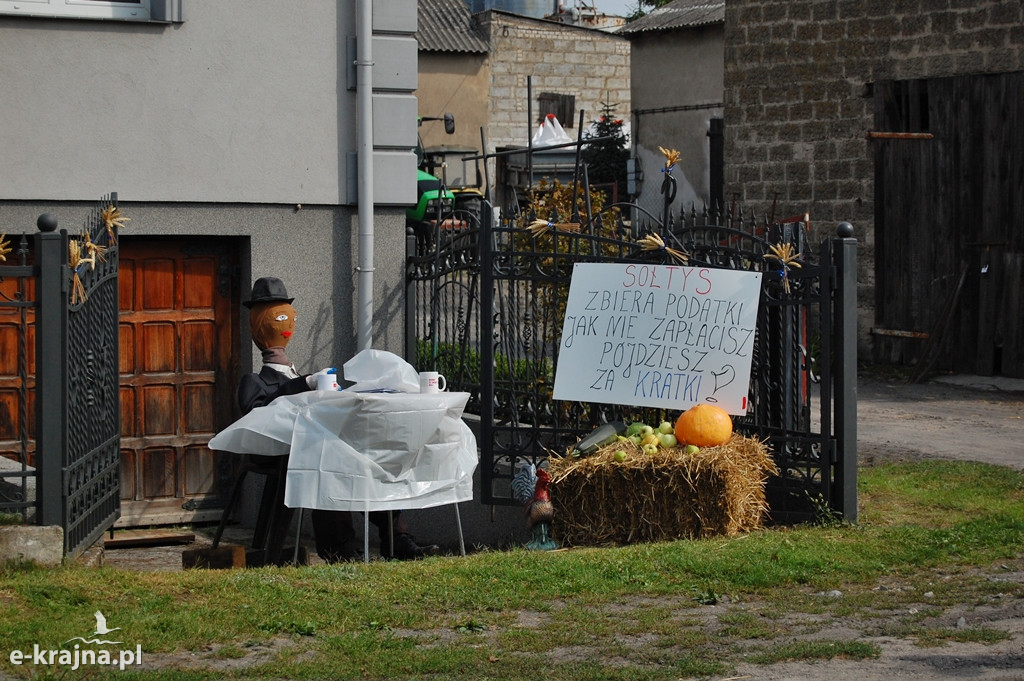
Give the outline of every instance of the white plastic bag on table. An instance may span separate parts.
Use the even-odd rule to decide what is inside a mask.
[[[416,393],[420,392],[419,376],[415,368],[400,357],[390,352],[380,350],[368,349],[359,352],[343,365],[344,379],[356,383],[345,390],[363,391],[374,390],[394,390],[399,392]]]

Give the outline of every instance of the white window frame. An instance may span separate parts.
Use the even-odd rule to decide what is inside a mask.
[[[15,15],[40,17],[120,20],[139,21],[181,21],[181,0],[137,0],[133,1],[101,0],[0,0],[0,15]]]

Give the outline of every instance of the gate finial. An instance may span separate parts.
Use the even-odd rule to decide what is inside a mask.
[[[58,221],[56,217],[49,213],[43,213],[37,219],[37,226],[40,232],[52,232],[56,231],[58,225]]]

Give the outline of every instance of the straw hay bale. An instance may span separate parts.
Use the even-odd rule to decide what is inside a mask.
[[[701,448],[697,454],[687,455],[682,447],[659,449],[657,454],[647,455],[629,442],[612,443],[589,456],[550,458],[548,467],[551,478],[551,496],[556,511],[552,530],[562,542],[571,545],[594,545],[708,537],[716,535],[731,535],[759,528],[768,510],[764,490],[768,476],[779,473],[767,446],[759,440],[735,434],[724,446]],[[618,463],[613,456],[620,450],[627,452],[627,460]]]

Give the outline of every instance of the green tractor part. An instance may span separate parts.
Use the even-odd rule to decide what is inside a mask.
[[[417,170],[417,191],[418,201],[416,205],[406,209],[407,221],[416,222],[427,222],[438,219],[438,215],[450,214],[454,208],[455,196],[451,190],[442,189],[442,181],[424,170]]]
[[[418,249],[424,253],[432,251],[435,247],[434,241],[435,233],[439,230],[442,237],[448,238],[468,226],[470,214],[478,219],[482,208],[483,194],[479,188],[481,181],[480,173],[476,161],[465,162],[461,158],[477,154],[475,149],[464,147],[441,146],[425,149],[419,138],[415,151],[418,163],[416,205],[407,209],[407,224],[417,236]],[[442,117],[419,117],[417,124],[421,125],[427,121],[443,121],[446,134],[450,135],[455,133],[455,122],[452,114],[447,113]]]
[[[484,196],[481,190],[482,182],[478,161],[474,158],[478,153],[475,148],[449,145],[441,145],[423,149],[420,168],[435,176],[442,177],[446,186],[454,194],[454,211],[461,213],[468,213],[475,217],[479,217]]]

